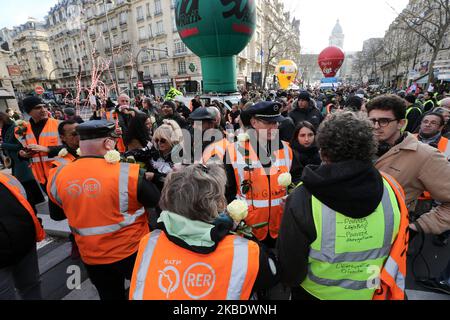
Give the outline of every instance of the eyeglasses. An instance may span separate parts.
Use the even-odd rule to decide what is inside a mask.
[[[398,119],[380,118],[378,119],[368,119],[373,123],[374,127],[378,122],[378,124],[380,127],[384,127],[388,126],[391,122],[398,121]]]
[[[155,139],[155,142],[156,144],[161,143],[167,143],[167,140],[162,138],[160,139]]]

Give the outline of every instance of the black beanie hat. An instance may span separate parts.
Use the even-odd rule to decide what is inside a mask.
[[[414,104],[416,100],[416,97],[414,95],[410,94],[408,94],[405,98],[405,100],[409,102],[410,103]]]
[[[23,109],[24,109],[26,113],[28,113],[36,106],[41,104],[45,104],[43,100],[40,98],[36,96],[29,96],[31,97],[26,97],[23,101]]]
[[[167,105],[167,106],[171,107],[174,112],[176,111],[176,106],[174,102],[169,100],[165,101],[164,101],[163,105]]]

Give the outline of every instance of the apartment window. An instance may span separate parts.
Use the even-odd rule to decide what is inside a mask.
[[[146,38],[145,29],[144,27],[140,27],[138,30],[139,38],[139,40],[144,40]]]
[[[155,15],[158,15],[162,13],[161,4],[161,0],[155,0]]]
[[[164,33],[163,22],[164,21],[158,21],[156,24],[156,30],[157,28],[156,34],[159,35]]]
[[[121,33],[122,37],[122,42],[124,42],[124,43],[128,42],[128,32],[126,31],[124,31]]]
[[[126,24],[127,22],[127,12],[124,12],[120,13],[120,24]]]
[[[168,68],[167,64],[163,63],[162,65],[161,63],[161,75],[168,75]]]
[[[181,74],[185,74],[187,73],[186,68],[186,63],[183,59],[182,61],[178,61],[178,73]]]
[[[143,51],[145,52],[142,52],[142,58],[141,62],[143,63],[149,61],[149,57],[147,52]]]
[[[148,27],[149,33],[149,38],[152,38],[153,36],[151,23]]]
[[[118,46],[119,44],[118,36],[116,35],[114,35],[113,38],[113,44],[114,46]]]
[[[171,0],[171,8],[175,8],[177,0]]]
[[[147,17],[151,17],[150,8],[150,3],[147,3],[146,6],[146,15]]]
[[[106,21],[102,23],[102,30],[103,32],[107,32],[108,30],[107,22]]]
[[[149,66],[145,66],[144,69],[144,76],[146,76],[146,77],[150,76],[150,68]]]
[[[136,10],[137,12],[137,21],[139,21],[143,19],[144,19],[144,15],[143,8],[144,7],[140,6],[139,7],[138,6]]]
[[[125,78],[125,74],[123,70],[122,70],[118,72],[118,76],[119,80],[124,80]]]
[[[177,31],[176,20],[175,15],[173,15],[172,18],[173,31],[175,32]]]
[[[162,58],[166,58],[167,56],[165,51],[167,48],[165,44],[163,43],[161,43],[157,46],[159,46],[159,56],[160,60]]]
[[[187,50],[186,45],[181,41],[179,41],[174,43],[175,51],[174,53],[177,54],[182,54],[187,52]]]

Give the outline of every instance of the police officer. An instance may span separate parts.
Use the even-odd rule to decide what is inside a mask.
[[[247,111],[250,116],[251,129],[247,130],[247,138],[228,145],[226,149],[224,160],[228,179],[226,194],[228,202],[238,199],[245,200],[249,206],[249,211],[246,220],[247,225],[252,225],[267,222],[265,227],[253,230],[254,234],[269,247],[273,248],[277,237],[283,210],[281,206],[283,197],[286,196],[286,189],[278,184],[278,178],[281,174],[290,172],[292,161],[292,151],[288,143],[280,140],[278,132],[278,125],[283,119],[280,113],[281,107],[279,103],[264,101],[251,106]]]
[[[130,279],[140,239],[149,232],[147,208],[156,206],[159,200],[160,194],[157,188],[150,182],[143,178],[144,173],[140,171],[139,165],[119,162],[120,158],[115,148],[118,136],[115,132],[115,123],[104,120],[92,120],[79,125],[76,129],[80,136],[81,157],[76,160],[65,165],[60,165],[51,177],[47,189],[51,201],[57,205],[63,212],[50,214],[55,215],[65,214],[80,251],[81,258],[85,265],[92,282],[96,287],[102,300],[111,299],[126,299],[124,284],[125,278]]]
[[[190,114],[189,119],[193,122],[191,130],[192,152],[194,161],[202,161],[202,155],[206,148],[211,144],[219,141],[223,139],[223,134],[220,130],[216,129],[216,118],[217,114],[215,109],[210,107],[199,107]]]

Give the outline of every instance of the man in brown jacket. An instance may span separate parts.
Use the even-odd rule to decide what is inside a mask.
[[[375,133],[380,145],[378,155],[379,157],[375,163],[376,168],[393,176],[403,186],[406,197],[406,203],[410,211],[414,210],[417,198],[426,190],[430,192],[432,197],[441,204],[422,216],[409,226],[412,230],[432,234],[440,234],[450,229],[450,164],[440,151],[420,142],[412,135],[408,133],[401,134],[401,130],[405,124],[406,105],[402,99],[393,95],[384,95],[374,99],[366,106],[370,120],[374,123]]]
[[[407,132],[402,135],[401,130],[405,125],[406,107],[404,102],[401,98],[391,95],[385,95],[373,99],[367,106],[368,118],[373,122],[375,129],[375,135],[379,142],[378,158],[375,163],[376,168],[394,177],[404,188],[406,199],[406,203],[410,212],[414,211],[417,199],[424,191],[429,191],[432,198],[441,204],[424,214],[410,225],[410,229],[419,232],[438,235],[450,229],[450,164],[442,153],[430,146],[419,142],[414,136]],[[450,261],[439,278],[417,280],[426,287],[439,290],[450,294]]]

